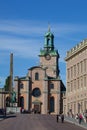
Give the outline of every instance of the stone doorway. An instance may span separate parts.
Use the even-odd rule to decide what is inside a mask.
[[[42,103],[38,100],[36,100],[32,102],[33,106],[33,109],[34,113],[41,113],[41,105]]]
[[[40,113],[40,105],[34,104],[34,112],[36,113]]]

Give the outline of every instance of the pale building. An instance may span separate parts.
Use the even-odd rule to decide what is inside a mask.
[[[5,106],[5,102],[4,104],[5,99],[5,95],[3,91],[5,90],[2,88],[0,88],[0,109],[4,108]]]
[[[87,111],[87,40],[83,40],[82,42],[77,45],[67,52],[66,59],[65,57],[66,65],[66,81],[67,85],[66,90],[66,103],[63,108],[65,109],[66,113],[71,114],[83,113],[83,112]]]
[[[60,80],[59,71],[59,55],[58,50],[55,50],[54,43],[54,36],[49,30],[45,35],[44,47],[41,51],[40,49],[39,59],[40,58],[39,66],[34,66],[28,69],[28,71],[27,76],[23,77],[15,77],[14,81],[15,83],[15,90],[17,94],[17,98],[18,106],[23,108],[26,110],[33,110],[42,114],[47,114],[48,112],[56,114],[62,113],[63,111],[63,91],[65,91],[65,88],[63,83],[61,79]]]

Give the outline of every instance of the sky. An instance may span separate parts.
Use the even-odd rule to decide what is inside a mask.
[[[13,77],[17,76],[21,77],[26,75],[28,73],[28,69],[33,66],[39,65],[39,57],[38,57],[41,47],[43,50],[44,44],[44,36],[48,29],[49,24],[50,26],[51,31],[54,35],[54,44],[60,55],[59,62],[60,76],[64,84],[66,85],[66,63],[64,59],[66,56],[66,52],[75,46],[83,40],[87,38],[87,0],[0,0],[0,87],[3,87],[5,83],[5,80],[10,73],[10,53],[13,53]]]

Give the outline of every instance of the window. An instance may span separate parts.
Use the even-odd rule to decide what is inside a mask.
[[[55,101],[53,96],[51,97],[50,98],[50,112],[54,112],[54,107]]]
[[[52,82],[50,85],[50,89],[54,89],[54,84]]]
[[[71,67],[71,79],[73,76],[73,67]]]
[[[86,72],[86,59],[84,59],[84,72]]]
[[[77,87],[79,90],[79,77],[77,80]]]
[[[79,62],[77,65],[77,73],[79,76]]]
[[[76,78],[74,81],[74,90],[76,90]]]
[[[70,69],[67,69],[67,77],[69,80],[70,74]]]
[[[35,76],[35,80],[39,80],[39,75],[36,71]]]
[[[24,88],[24,84],[22,83],[20,83],[20,89],[23,89]]]
[[[76,65],[74,65],[74,76],[76,76]]]
[[[41,94],[41,92],[39,88],[37,87],[33,89],[32,94],[34,97],[39,97]]]
[[[83,78],[81,76],[81,89],[83,86]]]
[[[71,93],[73,90],[73,82],[71,80]]]
[[[68,81],[67,86],[67,92],[70,92],[70,83]]]
[[[81,63],[81,74],[83,71],[83,62],[81,61],[80,65]]]
[[[84,76],[84,87],[86,87],[86,76]]]
[[[49,46],[50,40],[50,38],[47,39],[47,43]]]

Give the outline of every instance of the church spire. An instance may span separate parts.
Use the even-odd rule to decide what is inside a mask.
[[[51,51],[54,49],[54,36],[51,32],[50,30],[50,26],[48,27],[48,31],[45,35],[45,39],[44,48],[47,52],[48,50]]]
[[[50,32],[50,24],[48,24],[48,32]]]

